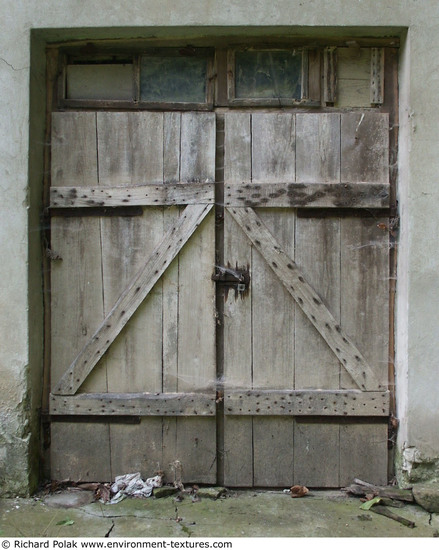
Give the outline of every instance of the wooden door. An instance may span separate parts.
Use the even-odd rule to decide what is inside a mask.
[[[304,484],[313,487],[340,487],[359,477],[378,484],[387,482],[387,419],[389,410],[387,387],[389,321],[388,306],[388,264],[389,244],[386,215],[389,202],[389,115],[368,111],[347,113],[226,113],[225,122],[224,202],[225,206],[224,264],[250,270],[251,283],[248,292],[226,294],[224,317],[224,448],[225,482],[227,486],[285,486]]]
[[[224,168],[224,216],[213,217],[215,169],[221,159],[220,146],[215,154],[215,113],[54,113],[52,133],[51,246],[53,261],[51,279],[52,356],[50,410],[52,421],[51,465],[53,479],[109,480],[120,474],[140,470],[145,477],[164,469],[168,482],[181,475],[182,482],[216,483],[218,463],[221,481],[230,486],[289,486],[295,483],[316,487],[339,487],[359,476],[379,484],[387,481],[387,425],[389,405],[387,386],[389,317],[388,293],[389,115],[371,111],[347,113],[235,112],[225,113]],[[251,274],[247,290],[225,293],[218,317],[213,276],[217,261]],[[222,362],[217,374],[216,358]]]
[[[50,398],[51,430],[51,473],[53,479],[92,480],[112,480],[116,475],[137,471],[148,477],[163,469],[168,480],[181,476],[184,482],[216,483],[215,346],[214,284],[211,279],[214,251],[215,117],[210,113],[150,113],[67,112],[54,114],[52,127],[51,228],[52,271],[51,276],[51,394]]]

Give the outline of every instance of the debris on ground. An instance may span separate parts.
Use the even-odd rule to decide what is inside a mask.
[[[344,489],[347,493],[357,496],[361,496],[360,501],[364,504],[360,505],[360,509],[373,512],[377,514],[382,515],[400,523],[410,528],[414,528],[416,526],[414,522],[407,519],[389,510],[388,507],[402,508],[407,503],[412,503],[414,500],[413,495],[411,490],[400,489],[393,487],[384,487],[371,484],[355,478],[353,484]]]
[[[112,498],[108,502],[111,504],[116,504],[128,496],[140,498],[147,498],[151,496],[154,488],[158,488],[162,486],[163,480],[163,476],[161,473],[151,478],[146,479],[146,481],[142,480],[140,472],[122,475],[120,476],[116,476],[115,481],[111,487]]]
[[[401,489],[391,486],[377,486],[355,478],[350,486],[343,489],[346,492],[352,495],[365,497],[369,500],[377,496],[391,498],[389,499],[407,502],[414,502],[413,494],[411,490]]]
[[[295,485],[291,487],[290,487],[289,491],[291,495],[292,498],[299,498],[305,496],[309,493],[309,489],[307,487],[299,485]]]

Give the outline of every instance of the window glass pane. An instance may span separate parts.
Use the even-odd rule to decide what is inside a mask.
[[[78,65],[67,65],[67,91],[66,95],[67,99],[123,100],[133,100],[133,77],[132,64],[78,64]]]
[[[140,77],[140,97],[142,101],[161,102],[179,102],[206,103],[207,58],[203,57],[176,57],[143,56],[141,60]]]
[[[280,98],[301,99],[302,51],[246,51],[244,52],[236,52],[236,65],[235,98]]]

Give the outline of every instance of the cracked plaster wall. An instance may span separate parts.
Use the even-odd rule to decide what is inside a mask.
[[[401,108],[400,201],[402,214],[397,305],[397,397],[400,426],[398,445],[400,457],[407,448],[417,450],[416,471],[439,458],[439,348],[437,344],[439,332],[439,250],[437,246],[439,193],[437,177],[439,170],[439,120],[437,113],[439,90],[439,9],[436,0],[292,0],[248,0],[219,2],[212,0],[140,0],[130,3],[104,0],[26,1],[1,0],[3,25],[0,40],[0,196],[0,461],[0,484],[2,493],[25,493],[35,487],[38,470],[38,409],[40,405],[42,353],[42,306],[38,225],[41,190],[44,129],[44,41],[80,38],[155,36],[186,36],[226,34],[355,35],[401,34],[403,38],[401,72]],[[406,479],[413,475],[413,468],[408,472],[399,460],[398,475]]]

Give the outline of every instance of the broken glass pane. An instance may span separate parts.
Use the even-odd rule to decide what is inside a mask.
[[[262,50],[260,51],[252,51],[236,52],[235,62],[236,66],[235,98],[277,98],[300,99],[301,95],[302,51],[274,51]]]
[[[140,100],[151,102],[174,102],[197,103],[206,103],[207,59],[204,57],[174,57],[143,56],[141,60],[140,73]]]

